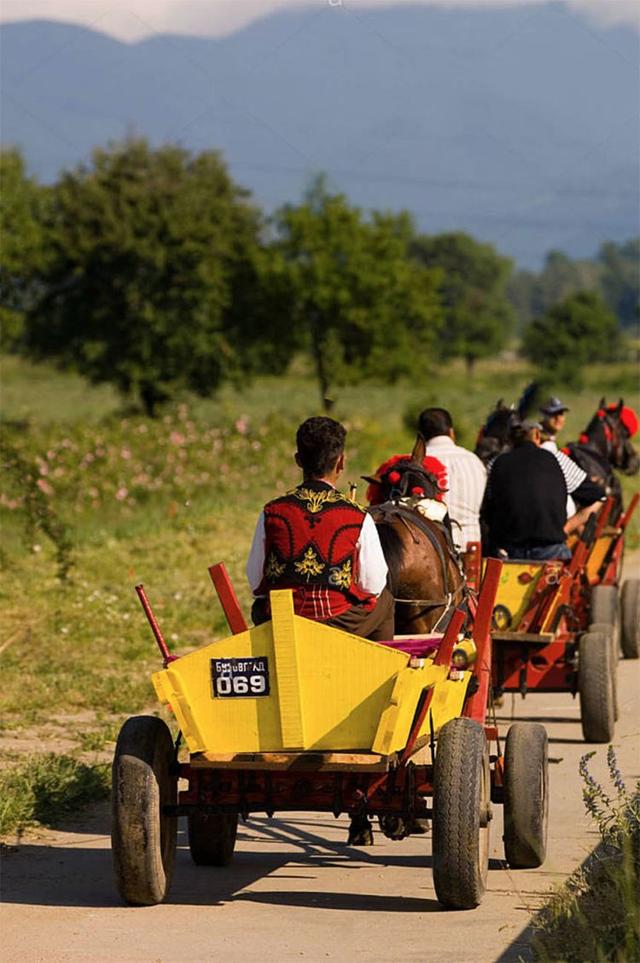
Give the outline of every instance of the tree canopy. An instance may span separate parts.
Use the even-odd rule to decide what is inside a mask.
[[[245,191],[234,184],[217,152],[205,152],[195,156],[174,145],[153,150],[144,139],[131,139],[94,152],[92,163],[63,175],[53,190],[53,202],[46,229],[49,254],[38,279],[42,294],[29,312],[26,334],[27,351],[35,358],[54,357],[96,382],[111,381],[124,393],[140,399],[148,413],[182,387],[207,396],[225,379],[239,373],[241,365],[238,349],[244,337],[236,305],[252,271],[260,220]]]
[[[22,155],[17,149],[0,150],[0,235],[2,246],[2,257],[0,263],[0,318],[3,346],[10,349],[16,346],[22,332],[23,317],[33,298],[33,276],[44,256],[44,241],[43,224],[45,208],[51,193],[27,175]]]
[[[542,370],[541,381],[551,380],[579,386],[581,368],[589,362],[610,360],[615,356],[619,343],[619,329],[617,320],[598,294],[593,292],[582,292],[571,296],[553,307],[544,315],[530,323],[525,329],[523,339],[524,354]]]
[[[368,377],[391,380],[423,369],[442,322],[438,294],[439,272],[429,270],[409,257],[409,246],[414,233],[409,216],[374,213],[369,220],[341,194],[330,195],[322,178],[317,178],[299,206],[284,206],[274,218],[275,238],[272,248],[271,288],[287,326],[290,350],[302,349],[311,354],[323,399],[327,399],[331,386]]]
[[[443,358],[460,357],[465,358],[470,370],[477,359],[493,355],[504,347],[513,326],[514,314],[506,295],[506,283],[512,268],[512,262],[497,253],[493,245],[480,243],[465,233],[457,232],[431,236],[419,236],[412,244],[412,253],[419,263],[432,268],[440,268],[443,273],[441,291],[444,313],[444,322],[440,343]]]

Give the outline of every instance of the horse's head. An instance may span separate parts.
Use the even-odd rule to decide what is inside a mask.
[[[602,396],[598,409],[579,438],[580,443],[594,448],[607,459],[612,466],[629,475],[636,475],[640,469],[640,457],[634,448],[631,440],[638,430],[638,417],[633,409],[625,405],[622,398],[617,404],[606,404],[606,400]]]
[[[514,407],[505,405],[503,399],[499,399],[494,409],[489,413],[484,424],[480,430],[475,447],[475,453],[485,464],[498,454],[509,449],[513,446],[513,432],[520,422],[518,415]]]
[[[378,504],[387,501],[410,497],[427,498],[437,499],[442,493],[436,475],[429,471],[423,464],[409,456],[395,456],[383,464],[378,470],[374,476],[361,476],[371,484],[367,494],[368,499],[371,504]]]

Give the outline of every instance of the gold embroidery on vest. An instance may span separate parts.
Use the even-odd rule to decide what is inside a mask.
[[[318,557],[311,546],[306,551],[302,561],[294,563],[296,571],[304,575],[310,576],[319,574],[325,569],[325,564],[319,561]]]
[[[265,567],[265,575],[268,581],[274,581],[281,576],[285,569],[285,563],[279,563],[274,552],[271,552],[267,560]]]
[[[349,558],[343,565],[330,569],[329,583],[340,588],[348,589],[350,587],[352,580],[352,563]]]
[[[332,489],[328,490],[315,491],[311,489],[303,488],[293,490],[292,494],[300,500],[306,502],[306,509],[309,513],[314,514],[319,513],[326,503],[335,503],[345,500],[342,494]]]

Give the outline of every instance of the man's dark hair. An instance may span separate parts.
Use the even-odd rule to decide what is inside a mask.
[[[431,407],[422,411],[418,420],[418,431],[426,441],[441,435],[448,435],[453,426],[452,420],[449,413],[446,409],[435,407]]]
[[[308,419],[299,426],[296,436],[297,450],[301,467],[305,475],[311,477],[322,477],[334,468],[337,460],[344,450],[346,435],[346,430],[340,423],[328,417],[318,416]]]

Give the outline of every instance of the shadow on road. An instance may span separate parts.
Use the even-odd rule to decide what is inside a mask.
[[[446,912],[436,899],[430,898],[419,899],[411,897],[374,895],[370,894],[309,891],[278,891],[270,892],[260,891],[239,894],[236,899],[248,902],[284,906],[305,907],[315,909],[341,910],[361,912],[396,912],[405,913]]]
[[[185,822],[180,822],[176,863],[172,887],[166,902],[172,904],[213,906],[237,900],[289,905],[392,912],[430,912],[441,908],[434,898],[421,899],[351,893],[314,892],[301,885],[299,890],[246,892],[251,885],[286,867],[292,871],[283,878],[315,880],[323,870],[335,867],[357,871],[365,866],[424,868],[426,874],[432,866],[428,837],[424,842],[424,854],[403,854],[402,844],[377,848],[355,848],[310,831],[325,828],[336,829],[332,822],[318,824],[304,818],[286,821],[255,818],[240,828],[239,839],[241,847],[236,853],[232,865],[226,868],[198,867],[192,863],[188,849]],[[117,907],[122,905],[115,886],[105,816],[104,811],[92,819],[66,840],[26,842],[4,853],[2,895],[5,903],[47,906],[87,907]],[[500,860],[490,860],[490,869],[502,869]],[[340,826],[346,837],[347,823],[344,819]]]

